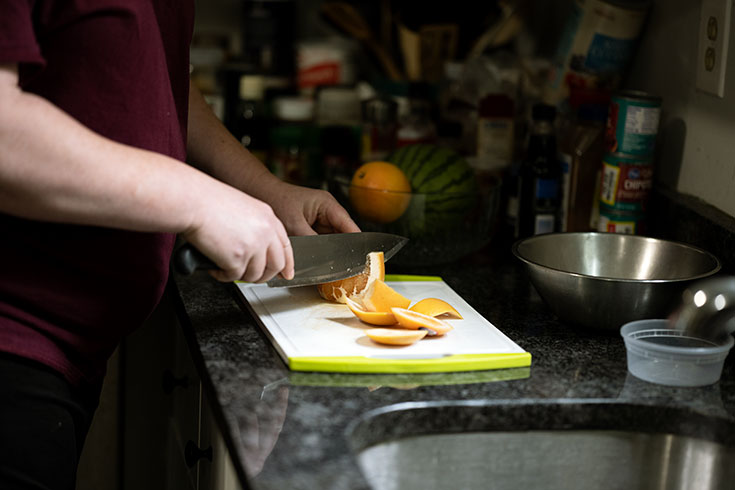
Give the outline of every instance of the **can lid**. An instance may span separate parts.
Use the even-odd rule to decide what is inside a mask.
[[[614,97],[619,98],[625,98],[641,100],[645,100],[653,102],[661,103],[663,97],[654,95],[644,91],[638,90],[632,90],[619,90],[614,93]]]

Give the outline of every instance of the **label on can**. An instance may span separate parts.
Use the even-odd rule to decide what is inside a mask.
[[[653,181],[653,166],[650,160],[618,155],[606,154],[603,158],[600,193],[600,203],[616,211],[644,211],[646,207]]]
[[[645,232],[645,215],[642,213],[619,213],[602,206],[600,211],[597,230],[601,232],[606,232],[626,234],[641,234]]]
[[[653,155],[660,120],[661,98],[638,92],[625,92],[613,95],[609,107],[606,134],[606,150],[611,153],[621,153],[639,156],[649,156]]]

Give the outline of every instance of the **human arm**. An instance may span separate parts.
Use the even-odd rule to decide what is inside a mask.
[[[18,85],[18,73],[16,64],[0,64],[0,212],[33,220],[110,227],[136,231],[180,233],[217,263],[222,270],[216,273],[219,280],[265,281],[279,273],[287,277],[293,276],[293,260],[285,229],[269,206],[193,168],[167,156],[117,143],[90,130],[45,99],[24,91]]]
[[[356,232],[360,230],[342,206],[328,192],[289,184],[282,181],[275,176],[231,135],[215,116],[198,90],[191,84],[189,100],[189,120],[187,152],[191,163],[207,173],[270,205],[290,235],[306,235],[318,233],[341,232]]]

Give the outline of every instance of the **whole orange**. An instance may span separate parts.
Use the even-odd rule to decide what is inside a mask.
[[[379,161],[365,163],[356,170],[351,181],[349,192],[350,203],[359,215],[369,220],[380,223],[389,223],[395,221],[405,212],[409,205],[411,197],[411,185],[403,171],[397,166],[391,163]]]

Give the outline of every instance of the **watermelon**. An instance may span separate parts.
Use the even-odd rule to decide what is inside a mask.
[[[414,196],[412,208],[404,217],[413,221],[412,231],[417,233],[438,225],[444,228],[451,223],[459,223],[476,201],[478,186],[474,171],[461,155],[449,148],[428,144],[415,144],[399,148],[386,159],[401,168],[409,180]]]

